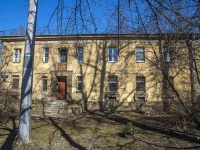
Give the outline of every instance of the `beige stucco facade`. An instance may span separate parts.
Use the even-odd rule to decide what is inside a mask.
[[[176,48],[180,48],[180,51],[172,52],[172,60],[169,62],[162,62],[163,57],[159,50],[159,41],[157,35],[153,35],[147,38],[147,37],[140,35],[79,35],[81,36],[74,35],[64,36],[58,35],[52,36],[38,36],[37,35],[35,45],[33,83],[33,100],[50,101],[57,101],[58,93],[58,86],[57,82],[61,78],[66,81],[65,91],[66,93],[64,101],[73,103],[78,102],[87,105],[88,109],[100,109],[101,102],[103,106],[112,96],[112,92],[109,91],[109,76],[117,76],[117,91],[113,94],[115,98],[115,104],[118,110],[126,107],[130,107],[140,100],[136,100],[136,77],[145,77],[145,98],[141,101],[145,100],[146,103],[162,102],[163,90],[162,86],[163,82],[162,67],[167,65],[169,76],[173,77],[173,83],[176,89],[185,92],[187,96],[190,91],[190,77],[188,59],[187,53],[188,54],[186,45],[180,45],[175,44]],[[3,64],[1,73],[4,75],[9,75],[5,82],[12,86],[12,77],[15,76],[19,77],[19,93],[21,88],[22,80],[23,62],[25,38],[23,37],[3,37]],[[113,47],[118,49],[117,62],[109,62],[108,49]],[[145,60],[141,62],[136,62],[136,48],[141,46],[144,50]],[[67,50],[67,62],[59,62],[59,50]],[[13,62],[13,52],[16,48],[21,50],[20,62]],[[77,47],[83,47],[83,62],[78,62]],[[77,77],[82,75],[82,91],[77,91]],[[48,62],[43,62],[44,52],[44,48],[49,48]],[[43,92],[43,77],[47,77],[47,91]],[[163,48],[164,40],[160,40]],[[108,99],[106,96],[108,93]]]

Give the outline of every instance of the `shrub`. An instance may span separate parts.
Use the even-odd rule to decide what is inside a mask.
[[[123,134],[126,135],[134,135],[136,130],[135,126],[133,126],[131,122],[128,122],[126,126],[122,129]]]

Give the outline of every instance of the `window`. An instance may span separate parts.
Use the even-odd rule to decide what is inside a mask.
[[[77,91],[80,92],[82,91],[82,76],[77,76]]]
[[[118,49],[116,48],[109,48],[108,51],[108,61],[111,62],[117,62],[118,58]]]
[[[174,48],[170,47],[166,47],[168,48],[164,48],[163,55],[163,62],[171,62],[172,60],[172,49]]]
[[[115,76],[109,76],[108,78],[108,82],[109,86],[108,84],[109,90],[111,92],[116,92],[118,89],[117,77]]]
[[[2,40],[0,40],[0,68],[2,65]]]
[[[83,62],[83,47],[78,47],[77,52],[78,57],[77,55],[78,58],[78,62]]]
[[[49,48],[44,48],[43,58],[43,62],[48,62],[49,56]]]
[[[19,49],[15,49],[13,53],[13,62],[20,62],[21,58],[21,50]]]
[[[142,47],[137,47],[135,51],[136,61],[137,62],[144,62],[145,60],[145,55],[144,48]]]
[[[42,90],[43,92],[47,92],[47,77],[42,77]]]
[[[136,91],[139,92],[145,92],[145,77],[136,77]]]
[[[59,50],[59,51],[60,60],[58,61],[63,62],[67,62],[67,50]]]
[[[13,76],[12,79],[12,89],[19,89],[19,77],[17,76]]]
[[[2,50],[0,46],[0,68],[2,65]]]
[[[172,56],[172,55],[170,51],[167,51],[163,52],[163,61],[166,62],[171,62]]]

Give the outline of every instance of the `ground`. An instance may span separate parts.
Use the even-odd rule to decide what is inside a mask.
[[[180,121],[175,121],[179,118],[175,116],[167,115],[143,115],[130,112],[120,112],[112,114],[106,114],[98,112],[87,112],[75,117],[65,118],[41,117],[33,117],[32,122],[32,129],[31,142],[24,144],[19,144],[17,141],[18,134],[17,130],[18,124],[18,119],[8,121],[0,126],[0,150],[8,150],[12,149],[17,150],[42,150],[40,149],[49,150],[73,150],[77,149],[84,150],[129,150],[131,149],[136,150],[157,150],[180,149],[200,149],[200,131],[195,126],[191,127]],[[128,122],[131,122],[135,128],[135,133],[133,138],[125,138],[122,132],[122,130]]]

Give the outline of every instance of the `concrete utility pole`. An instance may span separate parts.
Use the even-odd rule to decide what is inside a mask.
[[[22,85],[21,93],[20,110],[20,116],[19,131],[19,135],[18,142],[21,143],[25,143],[30,141],[31,140],[30,136],[31,132],[31,115],[32,95],[32,90],[33,70],[34,53],[35,41],[36,22],[37,14],[37,0],[29,0],[29,4],[28,17],[26,33],[25,45],[24,58],[23,70]]]

